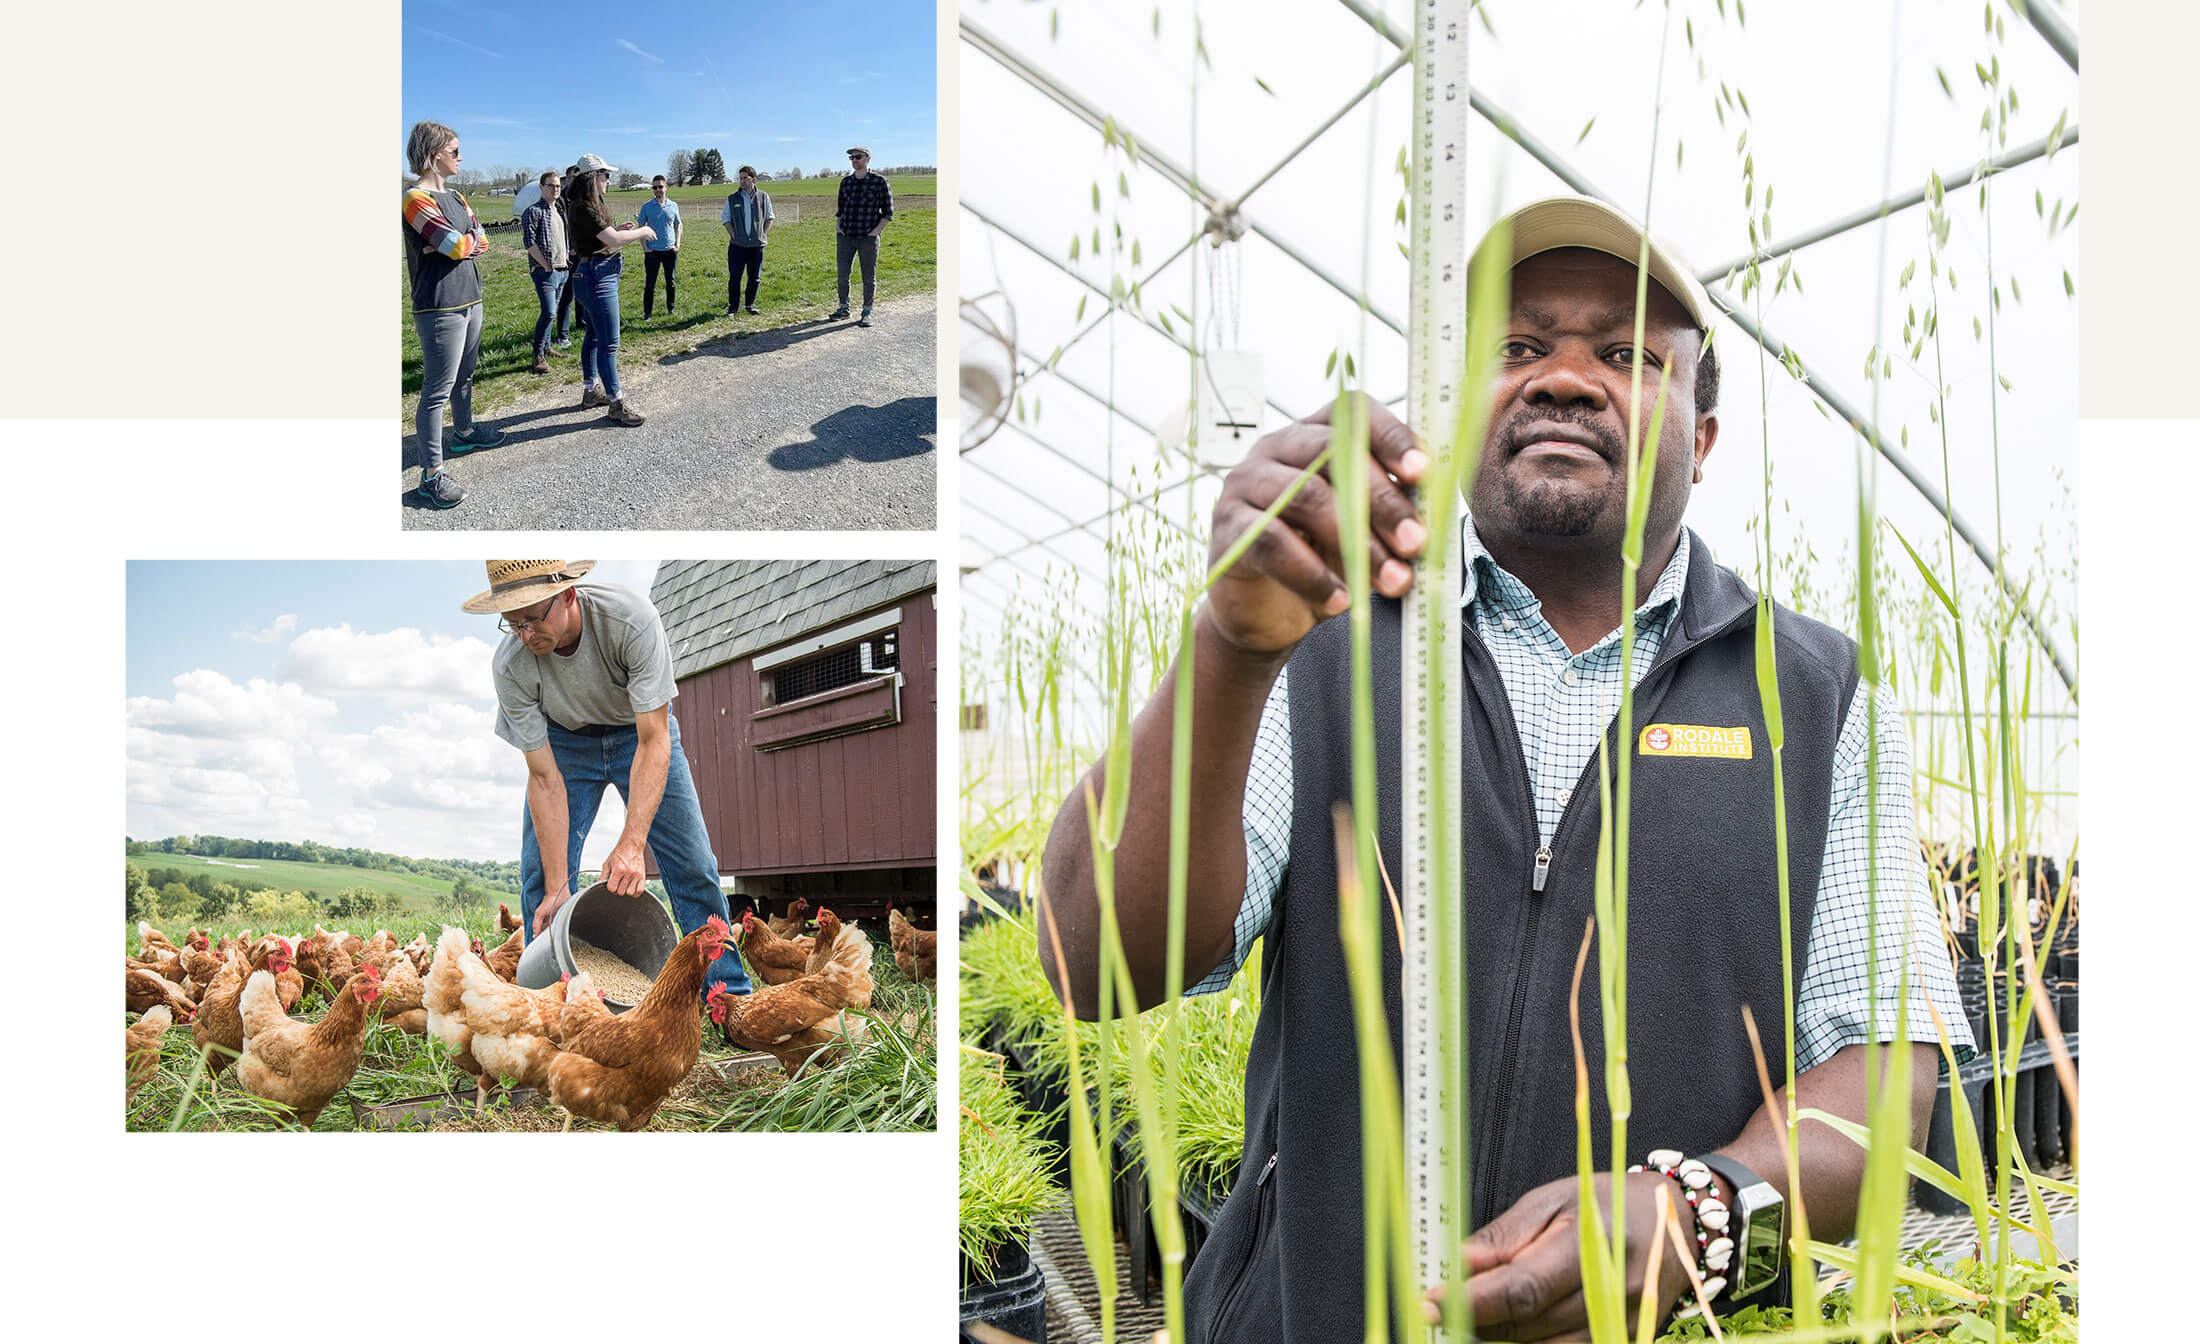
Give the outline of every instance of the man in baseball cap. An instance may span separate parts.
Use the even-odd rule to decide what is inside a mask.
[[[1774,1042],[1794,1023],[1799,1103],[1859,1121],[1866,1113],[1867,1041],[1935,1041],[1934,1003],[1960,1052],[1971,1045],[1947,952],[1937,940],[1882,935],[1872,964],[1868,929],[1939,928],[1916,848],[1904,723],[1894,701],[1859,678],[1856,645],[1834,628],[1770,607],[1785,738],[1775,760],[1757,684],[1757,596],[1681,520],[1718,435],[1712,305],[1674,249],[1607,204],[1563,196],[1519,209],[1481,245],[1507,248],[1511,289],[1486,434],[1461,527],[1461,591],[1430,596],[1459,610],[1462,888],[1452,893],[1468,936],[1465,1019],[1474,1207],[1463,1212],[1475,1329],[1497,1339],[1584,1338],[1570,985],[1597,886],[1599,833],[1611,825],[1596,777],[1598,749],[1632,752],[1629,974],[1633,1154],[1592,1186],[1625,1185],[1631,1284],[1654,1255],[1664,1311],[1689,1281],[1655,1228],[1656,1193],[1667,1181],[1715,1305],[1778,1298],[1785,1196],[1804,1196],[1815,1236],[1837,1241],[1851,1230],[1861,1183],[1863,1150],[1836,1142],[1805,1146],[1798,1193],[1788,1191],[1780,1115],[1765,1106],[1743,1012]],[[1142,1005],[1158,998],[1173,969],[1196,994],[1225,988],[1258,940],[1267,990],[1249,1059],[1244,1173],[1185,1282],[1188,1340],[1329,1341],[1362,1328],[1362,1228],[1336,1212],[1361,1207],[1360,1122],[1349,1059],[1351,987],[1337,936],[1339,873],[1332,804],[1353,794],[1348,604],[1336,500],[1326,475],[1302,472],[1331,446],[1329,409],[1262,438],[1226,480],[1213,511],[1212,556],[1252,542],[1211,585],[1193,623],[1189,876],[1180,966],[1169,967],[1172,676],[1135,722],[1113,888],[1126,959]],[[1431,462],[1412,431],[1381,406],[1368,404],[1376,724],[1399,722],[1400,606],[1428,534],[1411,494]],[[1062,948],[1040,937],[1040,956],[1082,1009],[1095,1003],[1100,929],[1084,788],[1103,786],[1096,773],[1071,791],[1052,828],[1042,869]],[[1663,427],[1640,451],[1655,464],[1635,591],[1620,592],[1629,478],[1645,466],[1629,449],[1631,385],[1640,362],[1642,434],[1663,383]],[[1388,872],[1403,870],[1396,767],[1381,771],[1375,833]],[[1910,1114],[1920,1136],[1935,1093],[1934,1049],[1912,1044]],[[1604,1051],[1594,962],[1578,1015],[1588,1058]],[[1771,803],[1776,769],[1785,781],[1787,850],[1776,846]],[[1611,740],[1619,698],[1634,690],[1636,740]],[[1612,1110],[1592,1073],[1589,1128],[1608,1135]],[[1622,681],[1621,623],[1633,626],[1632,682]],[[1782,878],[1792,898],[1793,937],[1782,933]],[[1787,952],[1800,974],[1791,1001],[1782,966]]]
[[[691,933],[714,915],[726,920],[730,912],[670,704],[677,693],[669,649],[658,613],[645,595],[615,584],[582,584],[593,560],[489,560],[489,588],[461,604],[471,614],[497,614],[502,638],[491,664],[499,705],[496,733],[525,754],[528,772],[521,845],[523,930],[528,941],[544,932],[560,906],[573,897],[582,850],[606,786],[618,789],[628,808],[620,836],[602,868],[601,878],[615,894],[645,897],[645,851],[655,858],[680,929]],[[746,971],[730,945],[705,975],[705,984],[723,980],[734,993],[750,992]]]
[[[893,214],[891,192],[886,177],[869,171],[870,151],[860,144],[847,150],[851,171],[840,179],[836,204],[836,259],[839,304],[829,320],[846,319],[849,315],[849,285],[851,261],[861,260],[864,305],[856,325],[868,328],[875,299],[875,277],[880,235]]]

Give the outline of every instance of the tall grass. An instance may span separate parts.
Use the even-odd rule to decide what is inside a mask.
[[[1924,930],[1880,925],[1876,694],[1884,684],[1915,717],[1921,797],[1960,796],[1960,827],[1980,857],[1979,938],[1993,969],[2019,978],[1979,1047],[1994,1061],[1991,1174],[1957,1086],[1955,1171],[1910,1149],[1907,1011],[1871,1049],[1864,1121],[1799,1108],[1797,1028],[1790,1010],[1759,1080],[1785,1131],[1795,1308],[1733,1312],[1724,1330],[1805,1339],[2074,1337],[2075,1276],[2056,1267],[2044,1195],[2077,1188],[2029,1170],[2017,1152],[2013,1088],[2027,1013],[2044,1017],[2024,864],[2045,800],[2026,776],[2046,739],[2033,682],[2037,659],[2011,594],[2006,541],[1989,584],[1960,558],[1952,523],[1929,555],[1895,534],[1915,573],[1900,572],[1883,547],[1873,444],[1859,445],[1854,555],[1841,557],[1830,581],[1806,537],[1777,538],[1770,411],[1758,425],[1763,486],[1757,555],[1756,669],[1765,743],[1786,1003],[1797,993],[1775,602],[1833,617],[1856,637],[1873,747],[1867,763],[1873,876],[1867,999],[1880,1012],[1879,939],[1901,943],[1893,1002],[1908,1004],[1915,958],[1947,945]],[[1188,835],[1189,623],[1208,583],[1243,556],[1249,534],[1201,575],[1193,548],[1163,536],[1151,547],[1111,544],[1099,629],[1062,639],[1083,620],[1072,596],[1014,603],[980,682],[1001,688],[1018,706],[1023,781],[1065,781],[1095,755],[1105,759],[1104,788],[1085,798],[1102,919],[1099,1024],[1077,1026],[1026,986],[986,986],[1003,1019],[1057,1032],[1073,1125],[1072,1182],[1089,1255],[1106,1262],[1114,1250],[1105,1226],[1106,1147],[1118,1115],[1137,1137],[1163,1252],[1168,1338],[1183,1339],[1175,1186],[1194,1165],[1182,1101],[1205,1085],[1183,1044],[1203,1006],[1179,1001]],[[1358,400],[1340,398],[1329,452],[1307,469],[1327,472],[1337,495],[1350,612],[1352,798],[1338,815],[1339,929],[1350,980],[1361,1086],[1365,1338],[1422,1338],[1419,1271],[1405,1214],[1404,1120],[1382,995],[1380,901],[1369,607],[1366,422]],[[1629,1147],[1627,920],[1634,713],[1632,689],[1622,689],[1599,773],[1600,830],[1593,925],[1604,1056],[1579,1060],[1582,1260],[1589,1329],[1600,1344],[1653,1334],[1654,1310],[1629,1320],[1624,1182],[1601,1204],[1591,1178],[1636,1160]],[[1184,655],[1175,692],[1168,961],[1165,1001],[1136,1023],[1122,1020],[1132,989],[1113,912],[1113,856],[1122,836],[1132,703],[1156,692],[1172,636]],[[1951,204],[1935,182],[1926,216],[1926,307],[1905,322],[1902,353],[1913,374],[1932,381],[1945,493],[1953,500],[1950,440],[1962,433],[1990,446],[2000,484],[2000,417],[1992,334],[2001,291],[1990,257],[1979,331],[1991,381],[1984,411],[1955,401],[1940,357]],[[965,798],[965,853],[1020,864],[1032,889],[1046,819],[1068,788],[988,792],[1001,754],[971,762]],[[1620,567],[1622,688],[1633,686],[1634,620],[1649,503],[1669,389],[1648,387],[1638,361],[1628,411],[1627,527]],[[1799,1169],[1806,1124],[1836,1133],[1865,1148],[1863,1197],[1852,1246],[1814,1239]],[[1972,1260],[1937,1269],[1898,1249],[1908,1183],[1914,1177],[1964,1200],[1977,1238]],[[1488,369],[1468,369],[1480,408],[1461,407],[1454,474],[1425,483],[1420,501],[1433,545],[1456,546],[1459,484],[1471,480],[1486,421]],[[1756,314],[1802,281],[1791,256],[1772,270],[1753,259],[1735,279]],[[1504,285],[1477,275],[1470,350],[1494,351]],[[1980,63],[1989,150],[2003,136],[2014,101],[1993,58]],[[1752,246],[1771,240],[1770,189],[1760,197],[1746,131],[1739,145]],[[1612,1123],[1609,1152],[1589,1149],[1590,1068],[1600,1067]],[[1421,824],[1431,837],[1457,836],[1457,796],[1442,788]],[[1424,649],[1433,685],[1451,684],[1434,625],[1458,617],[1436,601]],[[1466,1339],[1464,1276],[1446,1291],[1445,1331]],[[1458,856],[1437,854],[1440,892],[1462,890]],[[1875,345],[1868,364],[1875,396],[1896,355]],[[1759,398],[1771,402],[1773,353],[1758,351]],[[1687,1320],[1666,1334],[1699,1339],[1722,1324]],[[1466,1208],[1464,1166],[1445,1173],[1448,1195]],[[1937,1050],[1950,1075],[1960,1063],[1942,1023]],[[2068,915],[2068,883],[2049,914],[2049,937]],[[2038,1259],[2018,1253],[2017,1231],[2044,1238]],[[1427,739],[1460,704],[1440,695]],[[2045,606],[2050,576],[2016,589]],[[1748,117],[1747,101],[1721,85],[1721,103]],[[1465,1066],[1456,1075],[1464,1156]],[[1158,528],[1123,510],[1111,526]],[[1719,6],[1720,22],[1743,24],[1741,6]],[[1989,42],[2001,40],[2000,13],[1988,6]],[[1789,349],[1778,360],[1798,380],[1801,357]],[[1448,786],[1457,764],[1439,760],[1433,776]],[[1637,278],[1638,351],[1647,279]],[[1980,187],[1980,211],[1991,209],[1991,177]],[[1096,669],[1077,650],[1102,650]]]

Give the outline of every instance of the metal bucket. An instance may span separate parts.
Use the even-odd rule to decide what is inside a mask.
[[[652,896],[627,897],[613,893],[600,881],[559,907],[546,931],[527,944],[517,968],[517,982],[522,988],[541,989],[581,970],[571,950],[574,937],[610,953],[654,978],[679,942],[681,935],[667,910]],[[604,1002],[616,1012],[633,1006],[607,997]]]

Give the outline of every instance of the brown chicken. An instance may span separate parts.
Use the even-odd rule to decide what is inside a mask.
[[[889,935],[895,964],[905,977],[922,981],[935,981],[937,973],[937,932],[917,929],[898,909],[889,905]]]
[[[511,913],[507,904],[501,902],[498,907],[498,927],[500,931],[519,932],[523,926],[519,918]]]
[[[423,933],[401,950],[412,963],[417,973],[425,977],[432,962],[434,949]]]
[[[146,1011],[139,1021],[126,1027],[126,1100],[133,1100],[138,1091],[157,1074],[162,1039],[174,1022],[173,1012],[165,1005],[156,1005]]]
[[[847,1040],[860,1036],[860,1019],[842,1019],[841,1010],[855,1006],[856,974],[846,962],[829,962],[820,973],[807,974],[783,984],[759,988],[744,996],[731,994],[722,983],[714,984],[707,1002],[712,1022],[719,1024],[728,1043],[738,1048],[772,1053],[790,1078],[817,1054],[843,1041],[842,1022],[848,1023]]]
[[[179,960],[186,977],[184,982],[186,991],[194,997],[203,997],[204,991],[222,969],[226,960],[225,955],[204,947],[187,946],[181,952]]]
[[[283,1012],[273,974],[254,971],[240,999],[246,1039],[237,1076],[249,1091],[290,1111],[302,1127],[309,1130],[329,1101],[347,1085],[357,1070],[371,1004],[379,994],[379,975],[370,971],[355,975],[317,1023],[295,1023]]]
[[[506,981],[481,959],[469,953],[459,957],[461,991],[459,1012],[472,1032],[471,1050],[487,1076],[497,1078],[509,1086],[543,1089],[548,1084],[548,1070],[562,1036],[560,1025],[568,977],[540,990],[528,990]]]
[[[706,971],[733,935],[724,920],[712,915],[704,926],[683,938],[663,965],[643,1002],[621,1015],[599,1017],[567,1040],[549,1065],[550,1098],[568,1112],[567,1129],[574,1114],[631,1131],[646,1127],[670,1092],[694,1066],[701,1045],[701,1016],[696,1009]]]
[[[383,1021],[409,1034],[426,1036],[426,1015],[424,1004],[424,983],[410,959],[401,950],[391,947],[368,952],[361,967],[374,969],[381,978],[382,993],[376,1001],[376,1015]]]
[[[482,957],[489,970],[508,984],[516,984],[518,964],[524,951],[525,944],[522,932],[515,927],[505,942]]]
[[[767,928],[781,937],[792,939],[802,934],[808,923],[808,910],[812,907],[806,899],[798,897],[791,903],[785,916],[767,918]]]
[[[575,1039],[583,1032],[600,1021],[617,1016],[604,1001],[603,992],[594,986],[591,975],[584,971],[570,977],[565,986],[565,999],[560,1018],[560,1035],[563,1040]]]
[[[356,960],[350,948],[353,943],[363,947],[363,942],[347,934],[330,932],[316,925],[312,934],[300,942],[295,951],[295,960],[309,988],[319,990],[325,1002],[333,1004],[345,984],[356,971]]]
[[[816,946],[805,966],[805,975],[818,975],[834,964],[845,968],[851,1007],[869,1007],[874,984],[871,968],[875,949],[868,935],[855,925],[845,924],[828,909],[820,909],[818,916],[819,931],[816,937]]]
[[[477,1112],[485,1106],[488,1094],[498,1086],[494,1077],[487,1075],[472,1049],[473,1033],[462,1012],[463,979],[461,959],[472,954],[469,937],[462,929],[446,926],[441,933],[427,974],[423,978],[423,1001],[428,1035],[442,1043],[450,1053],[453,1064],[475,1080]]]
[[[275,975],[281,1003],[286,1013],[292,1009],[302,997],[306,986],[304,974],[295,964],[298,951],[298,941],[271,934],[254,943],[248,959],[248,970],[270,969]],[[280,971],[274,971],[268,963],[278,952],[285,964]]]
[[[774,933],[750,911],[744,911],[739,942],[741,952],[753,977],[768,985],[783,983],[803,975],[814,945],[813,938],[785,939]]]
[[[158,1005],[165,1005],[170,1008],[176,1020],[189,1021],[197,1007],[182,986],[140,966],[126,964],[126,1011],[143,1013]]]
[[[146,921],[140,920],[137,927],[141,942],[138,958],[145,961],[156,961],[165,956],[175,956],[180,950],[164,933]]]
[[[244,1033],[240,1001],[243,989],[251,969],[245,953],[232,948],[224,968],[213,980],[200,1002],[199,1012],[191,1023],[194,1044],[206,1054],[206,1068],[210,1077],[216,1077],[242,1054]],[[279,977],[278,968],[287,969],[289,964],[286,953],[276,952],[267,959],[267,970]]]

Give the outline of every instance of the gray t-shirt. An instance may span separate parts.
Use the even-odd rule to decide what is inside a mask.
[[[631,725],[639,715],[666,706],[677,694],[668,643],[657,611],[643,595],[617,585],[582,584],[576,587],[582,610],[582,633],[572,654],[536,656],[514,636],[505,635],[493,656],[493,671],[500,709],[495,730],[499,736],[524,752],[548,745],[547,719],[567,728]]]

